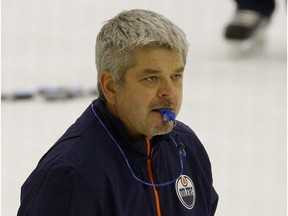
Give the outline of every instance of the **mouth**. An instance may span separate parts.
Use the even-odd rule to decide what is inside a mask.
[[[175,122],[175,114],[172,108],[160,108],[158,109],[159,108],[151,110],[158,115],[160,114],[161,119],[165,122],[169,122],[171,121]]]
[[[161,110],[169,110],[173,112],[174,112],[172,108],[165,107],[161,107],[163,108],[152,109],[152,113],[153,112],[161,113]]]

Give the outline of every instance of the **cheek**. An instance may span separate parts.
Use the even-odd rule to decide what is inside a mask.
[[[133,101],[135,107],[140,110],[146,109],[149,105],[151,100],[149,94],[146,94],[140,91],[140,92],[137,93],[133,95],[133,99],[130,101]]]
[[[124,90],[126,91],[120,91],[122,92],[118,94],[117,102],[118,100],[118,106],[120,106],[128,112],[139,113],[145,109],[146,109],[146,105],[149,104],[150,99],[150,95],[146,92],[142,90],[128,89]]]
[[[129,90],[129,94],[131,98],[132,99],[136,102],[141,104],[148,103],[151,98],[153,98],[155,94],[153,94],[153,92],[149,89],[144,89],[139,87],[135,87],[135,88]]]
[[[180,92],[179,90],[178,99],[181,105],[182,102],[183,94],[182,88]]]
[[[183,95],[182,93],[182,89],[178,88],[180,89],[177,89],[175,96],[176,97],[171,98],[171,101],[173,101],[175,105],[175,110],[174,110],[177,115],[180,111],[181,106],[182,102]]]
[[[182,90],[178,92],[177,97],[178,103],[180,107],[182,102],[183,96],[183,91]]]

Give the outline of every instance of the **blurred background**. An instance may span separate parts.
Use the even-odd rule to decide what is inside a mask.
[[[231,0],[214,1],[210,0],[179,0],[138,1],[126,0],[115,1],[109,0],[48,0],[2,0],[2,35],[1,90],[2,94],[1,111],[1,207],[2,215],[15,216],[20,203],[20,187],[35,167],[42,156],[77,118],[97,95],[93,91],[96,87],[96,71],[94,61],[94,49],[96,36],[104,22],[123,10],[138,8],[153,10],[169,18],[186,32],[190,45],[190,49],[185,73],[184,92],[184,99],[178,119],[189,125],[199,137],[208,152],[213,166],[214,184],[220,198],[216,215],[223,216],[282,216],[286,215],[287,171],[286,163],[287,125],[287,22],[286,1],[276,1],[276,8],[271,21],[262,39],[236,43],[225,40],[223,36],[224,28],[235,12],[235,3]],[[53,95],[45,99],[40,90],[61,89],[59,99]]]

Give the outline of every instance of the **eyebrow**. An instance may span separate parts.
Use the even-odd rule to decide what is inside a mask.
[[[144,74],[154,74],[161,73],[161,70],[150,69],[146,69],[141,72]],[[177,73],[181,73],[182,72],[183,74],[184,70],[184,66],[182,67],[181,67],[175,70],[174,72]]]

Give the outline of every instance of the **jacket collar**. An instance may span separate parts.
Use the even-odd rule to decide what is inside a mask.
[[[104,101],[98,98],[99,99],[94,100],[93,102],[93,106],[94,110],[107,128],[112,136],[125,151],[131,151],[136,152],[142,155],[146,155],[147,154],[146,149],[146,142],[145,138],[141,139],[141,140],[136,142],[132,140],[122,121],[119,119],[114,117],[109,110],[108,110]],[[154,140],[158,140],[158,136],[153,138],[153,143],[152,145],[156,145],[157,142],[154,142]]]
[[[147,154],[146,142],[145,137],[139,141],[136,142],[132,140],[122,121],[119,119],[113,116],[109,110],[108,110],[104,101],[98,98],[92,102],[94,111],[95,111],[101,120],[107,128],[112,136],[121,147],[126,150],[135,152],[135,151],[140,154],[146,156]],[[166,139],[164,140],[169,140],[169,133],[164,135],[159,135],[152,138],[151,143],[151,148],[152,148],[156,146],[161,143],[162,143],[161,140]]]

